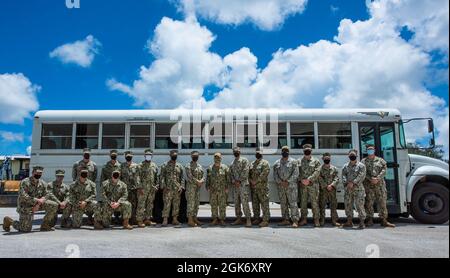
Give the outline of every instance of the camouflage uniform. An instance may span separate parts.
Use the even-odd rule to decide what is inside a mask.
[[[102,183],[102,201],[101,205],[97,206],[97,210],[95,214],[95,221],[100,222],[105,226],[109,226],[111,223],[111,217],[114,212],[120,212],[124,219],[130,219],[132,211],[132,207],[130,202],[128,200],[128,190],[126,184],[120,180],[118,180],[117,184],[113,184],[112,179],[108,179]],[[120,204],[118,208],[114,209],[110,206],[112,202],[117,202]]]
[[[205,187],[209,191],[210,195],[210,203],[212,215],[212,218],[218,218],[221,220],[225,220],[226,216],[226,209],[228,196],[227,191],[229,188],[231,182],[230,179],[230,171],[228,166],[224,164],[221,164],[220,167],[217,167],[213,164],[208,167]]]
[[[255,186],[251,187],[252,199],[252,203],[253,213],[254,217],[259,218],[261,207],[263,212],[263,221],[269,221],[270,217],[269,201],[269,197],[268,176],[270,172],[270,166],[268,161],[263,159],[257,159],[251,163],[249,174],[250,180],[255,181]]]
[[[320,216],[319,209],[319,193],[320,189],[318,181],[320,170],[321,165],[318,159],[313,157],[309,160],[304,157],[298,162],[299,166],[299,182],[304,179],[310,180],[310,184],[307,186],[301,184],[300,191],[301,189],[301,218],[306,219],[308,215],[308,198],[310,200],[314,220],[319,220]]]
[[[88,169],[88,179],[95,183],[97,179],[97,176],[98,172],[96,163],[91,160],[90,159],[88,163],[84,162],[84,160],[81,160],[73,164],[72,171],[72,177],[73,181],[76,181],[79,176],[82,169]]]
[[[53,193],[52,194],[51,200],[57,203],[59,208],[62,202],[68,204],[70,187],[67,185],[63,183],[58,183],[57,181],[53,181],[53,182],[48,183],[48,190]],[[58,209],[54,219],[52,221],[52,225],[50,226],[54,226],[57,222],[58,212],[63,212]]]
[[[360,162],[353,164],[349,162],[344,165],[342,172],[342,182],[345,187],[345,210],[347,218],[353,218],[353,206],[355,205],[356,209],[358,212],[360,220],[364,223],[366,216],[364,205],[365,205],[365,192],[363,184],[365,177],[366,173],[366,169],[365,165]],[[352,181],[354,185],[351,190],[347,188],[347,183]]]
[[[339,176],[338,171],[336,167],[332,165],[326,166],[328,165],[322,165],[320,168],[319,177],[318,179],[320,187],[319,205],[320,209],[320,220],[322,224],[325,220],[325,208],[327,203],[329,202],[330,206],[331,213],[331,217],[333,222],[337,222],[339,217],[338,218],[337,208],[338,204],[337,200],[336,193],[337,186],[339,182]],[[332,192],[327,190],[328,184],[333,186]]]
[[[139,203],[137,214],[137,221],[141,221],[148,220],[152,219],[153,208],[154,204],[155,195],[158,190],[159,182],[159,169],[155,162],[149,161],[144,161],[139,164],[140,172],[140,181],[144,191],[143,201]]]
[[[367,216],[367,218],[373,218],[374,212],[374,203],[376,203],[379,211],[379,217],[382,219],[387,219],[388,214],[387,207],[387,193],[386,186],[384,178],[386,174],[387,168],[387,164],[385,160],[379,157],[375,157],[374,159],[366,158],[361,161],[366,167],[366,176],[364,180],[364,186],[366,194],[365,208]],[[379,182],[376,184],[371,184],[371,178],[378,178]]]
[[[94,214],[97,205],[96,198],[96,187],[95,183],[88,179],[83,183],[79,179],[70,185],[69,197],[67,205],[63,211],[63,215],[62,217],[63,221],[67,221],[72,214],[72,227],[77,228],[81,227],[82,223],[83,216],[85,213],[89,215]],[[86,207],[82,210],[79,206],[79,203],[83,201],[87,203]]]
[[[101,184],[102,182],[107,180],[110,179],[114,170],[120,170],[121,168],[121,164],[120,162],[116,160],[114,163],[112,161],[108,161],[103,167],[101,173]]]
[[[274,180],[278,187],[279,197],[281,205],[281,210],[283,219],[289,219],[289,210],[291,217],[292,221],[298,222],[299,218],[298,205],[297,206],[298,194],[298,187],[297,183],[299,174],[299,169],[296,160],[291,158],[288,158],[287,162],[282,159],[277,160],[273,166],[273,170]],[[287,188],[281,185],[281,181],[287,181],[289,184]]]
[[[197,217],[200,201],[200,188],[197,183],[198,182],[204,180],[205,172],[202,166],[196,162],[192,161],[185,166],[186,180],[186,188],[187,210],[187,217]]]
[[[162,215],[164,219],[165,218],[169,217],[170,210],[172,206],[172,216],[177,217],[179,213],[180,201],[181,196],[181,192],[184,188],[185,179],[184,168],[180,163],[171,161],[169,161],[161,166],[160,185],[163,190],[164,207]]]
[[[17,202],[17,211],[19,214],[19,221],[13,221],[13,228],[21,232],[30,232],[32,229],[32,223],[34,214],[32,210],[37,203],[37,199],[44,197],[46,199],[40,209],[46,212],[43,223],[47,223],[50,225],[57,213],[58,205],[54,200],[56,198],[51,191],[48,190],[48,185],[41,179],[37,180],[32,177],[21,180]]]
[[[251,214],[249,202],[250,196],[250,191],[248,179],[250,166],[248,159],[243,157],[235,158],[230,166],[231,182],[233,186],[234,192],[234,197],[235,213],[238,218],[242,217],[242,213],[241,204],[244,211],[245,218],[250,218]],[[234,186],[235,181],[241,182],[239,187]]]
[[[136,221],[137,209],[145,200],[144,198],[144,194],[138,194],[138,190],[143,188],[140,179],[140,169],[139,165],[133,162],[132,161],[129,165],[126,161],[121,164],[121,172],[120,176],[121,181],[127,185],[128,195],[128,200],[131,204],[132,208],[132,212],[131,216],[132,222]]]

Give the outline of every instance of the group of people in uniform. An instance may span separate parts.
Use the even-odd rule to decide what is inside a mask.
[[[200,189],[204,186],[209,193],[212,219],[211,225],[226,225],[226,209],[229,191],[233,191],[236,220],[231,225],[238,225],[268,227],[270,219],[269,198],[269,176],[271,169],[269,162],[263,158],[262,149],[256,149],[255,160],[251,162],[241,155],[241,150],[237,147],[233,149],[234,159],[230,166],[223,163],[221,153],[214,153],[214,162],[205,170],[198,162],[200,153],[196,151],[191,152],[191,162],[184,166],[177,161],[179,151],[175,150],[170,151],[170,160],[159,167],[153,160],[153,153],[150,148],[144,151],[144,161],[138,164],[133,161],[133,152],[125,151],[125,163],[118,162],[118,151],[110,150],[110,159],[103,167],[101,173],[101,185],[97,191],[96,184],[98,172],[97,166],[91,159],[91,149],[83,149],[83,159],[73,164],[72,177],[74,181],[70,186],[63,183],[65,174],[64,170],[57,170],[55,181],[47,183],[42,180],[43,167],[35,166],[30,177],[21,181],[17,203],[18,221],[6,216],[3,222],[3,229],[9,233],[11,227],[20,232],[31,232],[33,217],[37,211],[46,211],[40,231],[53,231],[57,221],[58,213],[62,213],[61,228],[81,228],[84,215],[88,216],[88,224],[99,230],[109,227],[113,224],[121,224],[124,229],[142,228],[156,224],[152,219],[155,196],[158,190],[162,190],[163,201],[162,226],[168,226],[170,216],[172,225],[181,225],[178,219],[182,192],[186,192],[188,226],[195,227],[204,224],[197,218],[200,202]],[[306,143],[303,147],[303,158],[295,159],[290,156],[288,146],[282,147],[281,156],[272,167],[273,179],[277,186],[281,207],[282,221],[277,225],[297,227],[307,225],[308,203],[310,203],[315,227],[325,226],[325,209],[329,203],[332,225],[338,227],[353,227],[353,215],[355,206],[359,217],[359,228],[373,225],[374,205],[377,205],[382,227],[396,227],[387,220],[387,192],[384,178],[387,170],[386,161],[375,155],[375,146],[367,145],[368,156],[359,162],[357,150],[351,150],[348,154],[349,160],[344,166],[340,176],[337,169],[331,162],[331,153],[322,154],[322,163],[312,155],[313,147]],[[342,225],[337,214],[337,205],[336,190],[340,180],[345,188],[345,212],[348,220]]]

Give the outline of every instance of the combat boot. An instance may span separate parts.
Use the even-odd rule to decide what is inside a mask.
[[[263,228],[264,227],[268,227],[269,225],[268,221],[263,220],[259,225],[259,227]]]
[[[235,226],[238,225],[242,225],[243,223],[242,219],[240,218],[242,217],[237,217],[237,218],[231,225]]]
[[[320,227],[324,225],[321,225],[319,219],[314,219],[314,227]]]
[[[104,229],[103,225],[99,222],[98,221],[94,221],[94,229],[97,230],[102,230]]]
[[[381,225],[381,226],[390,228],[394,228],[397,227],[393,224],[389,222],[385,219],[383,219]]]
[[[93,216],[92,215],[88,215],[88,219],[87,223],[89,226],[93,226],[94,222]]]
[[[155,223],[148,219],[147,218],[144,222],[144,223],[146,226],[150,226],[155,225]]]
[[[307,224],[307,219],[306,218],[302,218],[299,224],[299,226],[303,226]]]
[[[370,227],[374,225],[373,218],[371,217],[372,218],[368,218],[367,223],[366,222],[367,227]]]
[[[166,227],[168,224],[168,219],[169,218],[165,217],[164,216],[163,221],[161,225],[164,227]]]
[[[245,227],[250,228],[252,227],[252,222],[250,217],[248,217],[246,221],[246,223]]]
[[[252,225],[258,225],[262,222],[261,218],[256,218],[252,223]]]
[[[54,231],[54,229],[55,228],[51,227],[50,223],[49,223],[45,221],[41,224],[40,231]]]
[[[296,221],[294,221],[291,226],[293,228],[298,228],[299,226],[298,222]]]
[[[291,224],[289,220],[288,219],[284,219],[277,225],[280,226],[287,226]]]
[[[3,230],[7,232],[10,232],[10,228],[14,221],[13,220],[13,219],[7,216],[5,218],[4,216],[3,223]]]
[[[341,227],[342,226],[337,220],[333,219],[332,220],[332,225],[336,227]]]
[[[71,224],[70,226],[70,222],[69,219],[64,218],[62,219],[61,220],[61,228],[65,228],[66,229],[70,228]]]
[[[129,219],[123,219],[123,228],[125,229],[132,230],[133,228],[129,223]]]
[[[222,219],[221,220],[220,218],[219,223],[222,227],[225,227],[226,225],[225,221]]]
[[[211,223],[212,226],[214,226],[218,225],[218,219],[217,218],[213,218],[212,222]]]
[[[358,229],[365,229],[366,228],[365,221],[364,220],[360,220],[358,227]]]
[[[193,217],[193,219],[196,225],[200,226],[204,224],[200,221],[199,221],[197,217],[195,217],[197,216]]]
[[[138,228],[145,228],[146,226],[143,221],[137,221],[137,224]]]
[[[188,224],[187,222],[188,226],[193,227],[197,226],[196,225],[196,222],[195,224],[194,220],[192,216],[189,216],[188,219]]]
[[[182,224],[178,221],[177,216],[174,216],[172,220],[172,224],[175,225],[180,225]]]
[[[347,222],[342,225],[345,227],[351,227],[352,228],[353,227],[353,223],[352,218],[347,218]]]

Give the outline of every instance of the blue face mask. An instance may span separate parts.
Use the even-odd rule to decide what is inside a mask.
[[[370,149],[370,150],[367,151],[367,154],[370,155],[374,155],[375,154],[375,150]]]

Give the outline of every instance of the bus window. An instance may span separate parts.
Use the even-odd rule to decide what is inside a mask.
[[[102,145],[102,149],[124,149],[125,147],[125,124],[103,124]]]
[[[178,123],[168,123],[170,124],[162,123],[157,123],[155,127],[155,149],[178,149],[178,142],[174,142],[171,137],[171,133],[172,129],[177,129],[177,127]],[[178,136],[178,132],[177,131],[172,135]]]
[[[361,157],[363,158],[367,156],[367,149],[366,145],[375,145],[375,126],[373,125],[368,125],[366,126],[361,126],[360,129],[360,135],[361,147],[360,145],[361,151]]]
[[[42,124],[41,148],[42,149],[72,149],[72,130],[73,124]]]
[[[352,149],[352,142],[351,123],[318,123],[318,127],[319,149]]]
[[[243,148],[254,148],[258,147],[258,125],[255,121],[255,123],[250,123],[242,124],[238,123],[236,126],[237,130],[236,132],[237,134],[236,138],[237,142],[236,142],[238,147]]]
[[[282,147],[287,145],[287,124],[285,123],[265,123],[263,126],[264,129],[263,134],[263,146],[265,147],[269,147],[281,149]],[[272,146],[271,144],[271,140],[275,140],[278,144]],[[271,130],[271,127],[276,128],[277,127],[273,125],[278,125],[278,126],[277,130]]]
[[[150,147],[151,127],[150,125],[131,125],[130,128],[130,140],[129,144],[130,148],[136,149],[143,148],[148,148]]]
[[[406,149],[407,147],[407,145],[405,135],[404,124],[405,123],[401,122],[399,124],[399,135],[400,139],[399,143],[401,148]]]
[[[75,148],[78,149],[89,148],[94,149],[98,149],[98,146],[99,124],[77,124],[76,127],[76,144]]]
[[[314,140],[314,123],[292,123],[290,124],[291,142],[291,148],[294,149],[302,149],[304,144],[310,144],[314,147],[315,147]]]
[[[202,134],[205,127],[205,123],[201,123],[199,122],[197,123],[182,123],[182,132],[181,130],[182,138],[182,148],[185,149],[204,149],[205,147],[205,142],[204,142]]]
[[[210,133],[209,140],[209,149],[231,149],[232,147],[232,127],[233,127],[232,123],[212,122],[211,122],[209,126]]]

